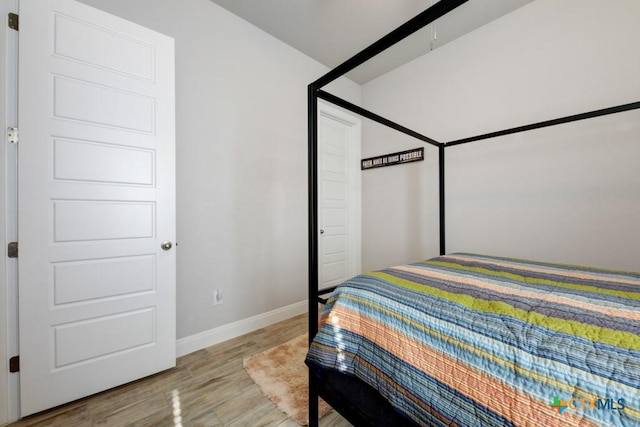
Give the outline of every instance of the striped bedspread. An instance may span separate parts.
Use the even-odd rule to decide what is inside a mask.
[[[331,296],[322,314],[320,330],[307,354],[307,363],[354,376],[373,386],[400,411],[422,425],[505,426],[640,426],[640,273],[627,273],[467,254],[453,254],[422,262],[360,275],[339,286]]]

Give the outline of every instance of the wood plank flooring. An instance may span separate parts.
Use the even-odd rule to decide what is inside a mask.
[[[237,338],[190,354],[178,359],[176,367],[171,370],[23,419],[7,427],[46,426],[59,427],[112,426],[192,426],[196,427],[213,426],[251,426],[293,427],[298,426],[266,398],[246,373],[242,365],[244,357],[267,349],[296,337],[307,331],[307,315],[300,315]],[[342,427],[351,425],[334,411],[321,418],[320,425],[328,427]]]

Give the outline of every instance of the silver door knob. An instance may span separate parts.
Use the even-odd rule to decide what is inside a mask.
[[[163,241],[161,244],[161,248],[166,251],[170,250],[172,247],[172,243],[169,241]]]
[[[320,234],[324,234],[324,230],[322,228],[320,231]]]

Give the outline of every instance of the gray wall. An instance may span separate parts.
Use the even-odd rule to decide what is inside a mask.
[[[363,86],[363,106],[437,139],[445,141],[640,100],[640,57],[637,44],[640,39],[640,2],[633,0],[538,0]],[[447,149],[447,251],[466,251],[634,270],[639,270],[640,238],[640,112],[637,111]],[[430,164],[391,167],[363,173],[363,269],[429,258],[438,254],[436,172]],[[363,156],[395,151],[397,147],[421,145],[387,133],[366,122],[363,131]],[[431,165],[436,162],[437,150],[427,150]],[[418,232],[391,232],[399,227]],[[427,184],[423,190],[416,181]]]
[[[306,86],[328,70],[323,66],[207,0],[82,0],[88,4],[173,37],[176,41],[177,213],[177,336],[181,338],[264,313],[307,299],[307,217]],[[360,103],[360,86],[344,79],[328,89],[356,103]],[[213,307],[213,293],[216,288],[224,289],[224,304]]]

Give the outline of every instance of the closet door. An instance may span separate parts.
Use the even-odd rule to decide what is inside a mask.
[[[171,246],[175,239],[174,92],[174,48],[172,39],[71,0],[27,0],[20,3],[19,82],[19,119],[20,123],[18,204],[19,212],[19,301],[21,412],[23,417],[175,366],[175,249]]]
[[[361,118],[323,103],[319,103],[318,124],[318,163],[319,179],[318,186],[319,246],[319,289],[325,289],[339,284],[361,272],[361,181],[360,177],[361,139]]]

